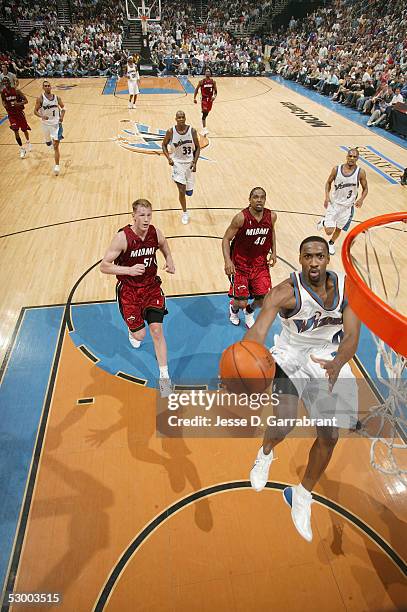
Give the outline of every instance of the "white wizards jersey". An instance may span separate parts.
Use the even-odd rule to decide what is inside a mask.
[[[179,134],[174,125],[172,132],[172,136],[171,143],[175,149],[171,155],[173,161],[190,164],[193,160],[194,156],[195,146],[192,135],[192,127],[190,126],[185,134]]]
[[[343,334],[343,310],[346,304],[344,300],[344,294],[345,274],[327,271],[334,284],[334,299],[330,308],[324,306],[319,296],[305,282],[302,273],[296,271],[291,273],[296,301],[296,306],[293,311],[279,315],[282,325],[282,331],[279,338],[281,342],[304,352],[317,348],[326,349],[336,351]]]
[[[43,123],[47,125],[55,125],[59,123],[60,119],[60,112],[57,95],[55,93],[50,101],[45,95],[46,94],[42,94],[42,100],[41,104],[42,118]]]
[[[343,174],[343,166],[338,166],[333,185],[333,191],[330,198],[332,203],[343,206],[352,207],[357,197],[360,168],[356,167],[351,175],[348,176]]]
[[[128,64],[127,65],[127,76],[129,81],[136,82],[139,78],[138,69],[137,71],[137,66],[133,63],[132,65]]]

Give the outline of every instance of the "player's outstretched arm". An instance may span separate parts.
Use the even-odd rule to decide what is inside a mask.
[[[200,152],[200,146],[198,137],[197,132],[195,128],[192,128],[191,133],[192,131],[192,137],[195,145],[194,158],[190,168],[191,168],[192,172],[196,172],[196,166],[199,158]]]
[[[24,108],[24,107],[28,102],[28,101],[25,95],[21,90],[17,89],[16,88],[16,93],[18,98],[19,98],[18,106]]]
[[[359,340],[360,330],[360,321],[348,304],[343,311],[343,330],[344,334],[338,348],[337,354],[333,360],[325,360],[317,358],[311,355],[311,359],[320,365],[324,369],[329,380],[329,387],[331,392],[342,368],[349,360],[353,358],[356,352]]]
[[[165,237],[159,229],[156,229],[158,240],[159,249],[163,254],[165,258],[166,263],[163,269],[171,274],[175,274],[175,267],[170,250],[168,243]]]
[[[244,340],[249,340],[264,344],[269,330],[277,315],[280,309],[291,310],[295,308],[296,302],[293,287],[289,278],[272,289],[268,294],[264,300],[263,305],[254,325],[248,331],[244,336]]]
[[[170,144],[172,137],[172,128],[168,129],[163,140],[162,144],[162,148],[163,152],[169,163],[173,167],[174,163],[170,156],[168,149],[168,145]]]
[[[127,242],[125,234],[122,231],[115,235],[107,251],[106,252],[100,265],[101,272],[106,274],[136,276],[144,274],[145,266],[142,264],[137,264],[133,266],[121,266],[114,263],[121,253],[127,249]]]
[[[58,96],[57,98],[58,104],[61,110],[60,115],[60,123],[62,123],[63,122],[66,110],[63,102],[61,98]]]
[[[200,80],[196,88],[195,87],[194,96],[194,103],[198,103],[197,102],[196,98],[200,89],[202,84],[202,80]]]
[[[34,109],[34,115],[42,119],[42,117],[39,111],[40,111],[41,105],[42,103],[41,98],[37,98],[36,101]]]
[[[329,198],[331,187],[336,175],[337,169],[335,166],[334,168],[332,168],[331,172],[326,182],[325,187],[325,194],[324,207],[327,208],[329,203]]]
[[[230,248],[231,242],[237,233],[239,229],[243,226],[244,221],[244,217],[243,212],[239,212],[239,213],[235,215],[226,231],[222,240],[222,249],[225,266],[224,268],[226,275],[231,276],[229,275],[235,274],[235,268],[231,258]]]
[[[364,169],[360,169],[359,177],[359,181],[361,185],[363,190],[361,195],[355,203],[355,207],[359,208],[361,207],[365,198],[367,197],[368,193],[368,189],[367,178],[366,173]]]
[[[274,212],[271,213],[272,221],[272,249],[270,253],[268,258],[268,262],[269,266],[274,267],[277,261],[276,246],[276,238],[275,227],[277,220],[277,214]]]

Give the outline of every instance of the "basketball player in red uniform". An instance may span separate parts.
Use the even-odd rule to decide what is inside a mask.
[[[29,140],[29,131],[31,129],[26,120],[24,111],[24,107],[28,102],[26,96],[18,89],[11,87],[10,79],[6,77],[3,79],[4,87],[1,93],[2,103],[8,115],[10,129],[14,132],[15,138],[20,148],[20,157],[25,158],[27,151],[31,151],[32,146]],[[19,132],[20,128],[23,132],[26,139],[26,150],[23,146]]]
[[[229,294],[231,298],[229,309],[229,317],[232,325],[240,325],[239,310],[244,310],[246,327],[251,328],[254,323],[254,310],[261,307],[265,296],[271,288],[271,281],[269,267],[276,264],[276,247],[275,226],[277,218],[276,213],[265,207],[266,199],[266,191],[260,187],[256,187],[251,190],[249,197],[249,206],[237,214],[226,231],[222,241],[222,247],[225,266],[225,273],[229,276],[231,283]],[[249,298],[255,298],[249,306]]]
[[[176,273],[168,243],[160,230],[151,225],[152,207],[148,200],[138,199],[133,204],[133,225],[127,225],[115,235],[99,267],[103,273],[116,275],[118,281],[116,290],[119,309],[128,327],[130,344],[135,348],[139,348],[146,334],[145,321],[148,323],[160,371],[159,383],[161,396],[166,397],[172,392],[167,362],[167,349],[162,324],[166,311],[164,294],[161,288],[161,280],[157,274],[156,250],[160,250],[164,255],[166,263],[164,269],[171,274]]]
[[[213,102],[217,95],[217,89],[216,82],[212,78],[210,69],[205,69],[205,78],[199,81],[194,93],[194,101],[195,105],[197,102],[196,98],[200,89],[201,93],[202,122],[203,129],[201,135],[205,135],[209,132],[206,128],[206,119],[208,115],[212,108]]]

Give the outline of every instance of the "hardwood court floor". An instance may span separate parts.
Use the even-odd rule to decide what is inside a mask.
[[[142,542],[115,583],[105,609],[116,610],[258,610],[263,604],[278,610],[313,610],[320,604],[327,610],[401,610],[407,599],[406,582],[398,568],[366,534],[322,504],[313,504],[314,542],[309,546],[297,536],[279,491],[273,487],[258,495],[244,487],[258,445],[255,440],[159,440],[154,436],[154,392],[116,378],[99,369],[79,352],[65,333],[36,483],[15,584],[15,591],[60,591],[64,598],[60,610],[91,611],[111,572],[137,535],[157,516],[166,518]],[[42,142],[41,129],[32,111],[41,82],[29,80],[21,85],[29,100],[26,112],[32,131],[33,151],[22,161],[6,123],[0,126],[0,241],[2,298],[0,308],[0,350],[4,356],[22,307],[65,303],[74,284],[101,257],[115,231],[127,223],[132,200],[142,196],[152,201],[154,209],[153,221],[170,239],[177,271],[174,277],[162,275],[165,293],[175,295],[227,290],[219,241],[233,213],[246,205],[250,189],[258,184],[267,190],[269,206],[278,211],[277,248],[281,260],[273,271],[274,283],[283,279],[296,264],[300,239],[316,232],[315,225],[322,210],[324,183],[332,167],[344,160],[343,146],[369,146],[403,167],[407,166],[407,150],[267,79],[218,79],[219,96],[208,120],[210,145],[199,162],[190,225],[181,225],[176,189],[170,178],[170,168],[164,158],[122,148],[115,139],[133,127],[129,120],[163,130],[173,124],[176,110],[183,109],[193,126],[200,127],[199,107],[186,94],[140,96],[137,110],[128,110],[126,97],[101,95],[104,79],[76,80],[74,89],[57,91],[67,105],[60,177],[53,177],[53,156]],[[341,440],[327,473],[316,489],[320,495],[341,505],[374,529],[400,556],[405,558],[406,487],[400,478],[383,476],[370,468],[367,440]],[[389,211],[407,210],[407,191],[361,163],[367,170],[370,192],[364,207],[355,214],[358,221]],[[296,482],[306,462],[310,440],[286,440],[270,477],[274,483]],[[76,290],[75,301],[112,300],[115,282],[94,268]],[[313,127],[281,103],[294,104],[330,126]],[[95,396],[97,409],[72,410],[79,397]],[[181,499],[187,499],[175,515],[165,511]],[[339,253],[331,260],[332,269],[341,269]],[[196,496],[204,488],[218,486],[219,490]],[[406,309],[405,287],[400,307]]]

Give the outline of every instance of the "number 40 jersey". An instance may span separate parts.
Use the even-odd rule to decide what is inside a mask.
[[[231,258],[237,269],[243,272],[251,272],[257,268],[268,268],[267,258],[269,253],[272,249],[273,235],[273,225],[270,209],[264,208],[262,219],[258,222],[251,213],[249,206],[241,212],[244,214],[244,222],[242,226],[236,234],[231,244]]]
[[[174,125],[172,130],[172,134],[171,143],[174,148],[174,152],[170,155],[174,162],[188,163],[191,164],[193,160],[194,156],[195,146],[192,135],[192,127],[188,125],[188,131],[184,134],[180,134]]]

